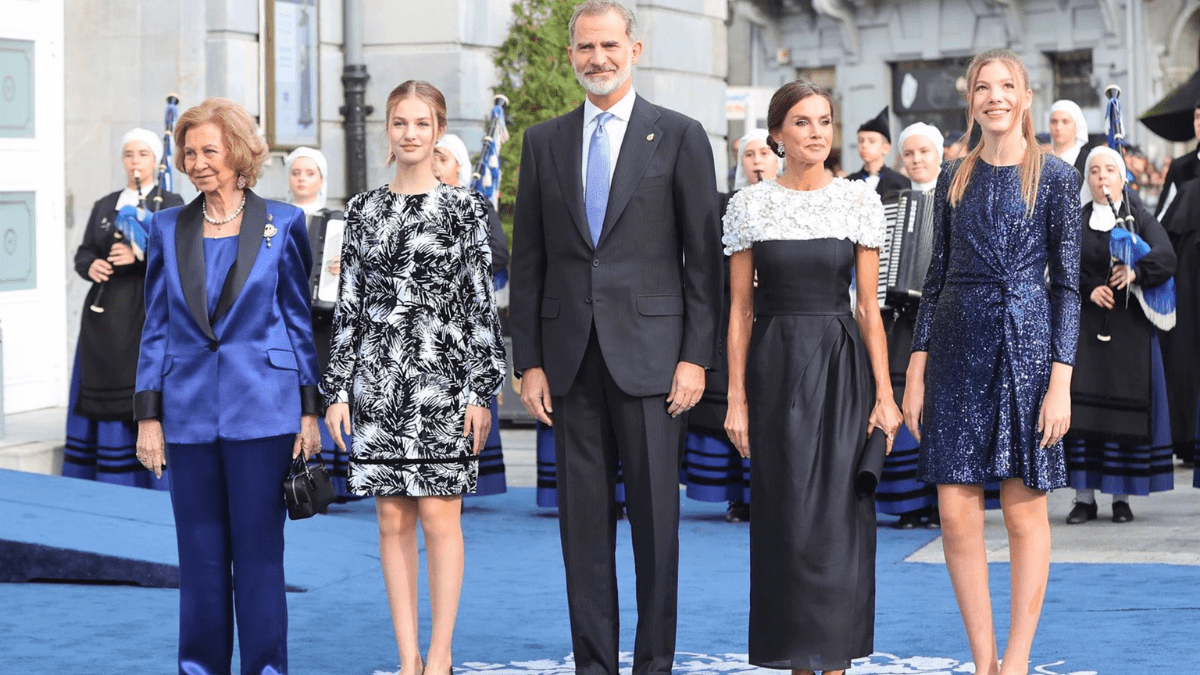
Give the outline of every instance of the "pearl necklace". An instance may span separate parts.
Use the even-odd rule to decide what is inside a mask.
[[[232,214],[223,220],[219,220],[209,215],[207,211],[207,197],[202,204],[202,211],[205,221],[218,226],[226,224],[237,218],[242,212],[246,203],[246,194],[243,192],[243,197],[240,205]]]

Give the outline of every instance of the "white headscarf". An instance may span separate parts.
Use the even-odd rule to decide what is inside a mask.
[[[1073,118],[1076,127],[1075,136],[1078,148],[1087,143],[1088,139],[1088,126],[1081,109],[1075,102],[1066,99],[1054,102],[1050,109],[1050,114],[1060,111],[1066,112]]]
[[[121,152],[123,153],[126,145],[132,141],[137,141],[145,143],[150,149],[155,159],[155,165],[161,163],[163,152],[163,145],[160,137],[155,133],[143,128],[134,128],[125,134],[121,140]],[[149,182],[156,182],[157,176],[157,170],[149,178]]]
[[[928,138],[933,144],[936,149],[938,166],[934,179],[931,183],[923,184],[919,186],[914,182],[914,188],[925,190],[932,189],[936,184],[936,180],[944,154],[944,137],[936,127],[922,122],[917,122],[905,128],[898,137],[898,146],[902,158],[904,142],[912,136],[919,135]]]
[[[464,142],[457,135],[447,133],[438,141],[435,147],[440,147],[448,150],[458,163],[458,175],[459,187],[470,189],[472,176],[472,167],[467,149]]]
[[[902,152],[903,145],[906,139],[914,135],[921,135],[931,140],[937,151],[939,165],[943,158],[945,138],[936,127],[922,122],[917,122],[905,128],[899,136],[898,145]]]
[[[745,151],[748,142],[757,140],[766,143],[769,135],[767,130],[759,128],[752,128],[738,142],[739,153],[736,162],[736,170],[733,190],[736,191],[748,186],[749,182],[743,168],[742,157]],[[784,160],[775,155],[778,164],[777,175],[783,172],[784,166]]]
[[[285,173],[290,177],[291,168],[298,158],[305,157],[312,159],[317,166],[322,179],[322,183],[313,202],[299,206],[306,214],[310,216],[326,207],[327,199],[328,165],[325,156],[318,150],[303,146],[295,149],[285,157]]]
[[[1086,178],[1090,173],[1090,167],[1100,156],[1106,156],[1114,161],[1121,177],[1121,189],[1111,196],[1118,208],[1123,198],[1123,188],[1125,184],[1127,173],[1126,165],[1120,153],[1107,146],[1097,146],[1091,150],[1087,157],[1083,184],[1081,188],[1081,204],[1085,206],[1094,200]],[[1102,232],[1111,230],[1115,225],[1115,216],[1107,204],[1094,204],[1089,222],[1089,228]]]

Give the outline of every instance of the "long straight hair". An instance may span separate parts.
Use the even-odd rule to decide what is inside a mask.
[[[1045,155],[1037,142],[1031,109],[1026,108],[1020,121],[1021,134],[1026,142],[1025,154],[1020,166],[1021,195],[1026,207],[1026,216],[1031,216],[1034,212]],[[1029,79],[1027,69],[1016,54],[1006,49],[993,49],[981,53],[974,57],[967,70],[967,95],[968,105],[967,128],[962,140],[967,145],[975,124],[974,89],[983,67],[993,62],[999,61],[1006,65],[1017,80],[1021,91],[1029,90]],[[950,184],[949,197],[951,206],[957,206],[962,199],[970,180],[971,174],[982,152],[983,144],[982,139],[963,159]]]

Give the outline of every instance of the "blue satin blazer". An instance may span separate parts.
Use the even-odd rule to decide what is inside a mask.
[[[160,419],[168,444],[210,443],[217,439],[246,440],[299,432],[301,413],[319,414],[318,371],[311,326],[309,279],[312,257],[303,211],[290,205],[263,199],[248,190],[236,259],[226,279],[215,308],[207,307],[201,195],[187,205],[156,212],[150,226],[146,278],[146,319],[141,340],[134,408],[135,419]]]

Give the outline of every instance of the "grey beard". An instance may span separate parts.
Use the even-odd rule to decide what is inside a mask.
[[[617,71],[614,76],[605,82],[591,82],[582,74],[576,71],[577,80],[585,89],[589,93],[596,96],[606,96],[612,93],[622,86],[629,79],[629,70]]]

